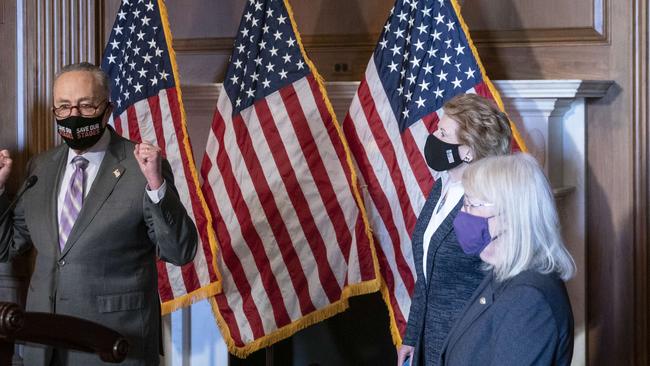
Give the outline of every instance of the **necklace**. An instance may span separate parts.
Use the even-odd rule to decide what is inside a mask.
[[[435,213],[436,215],[440,212],[446,201],[447,197],[448,190],[446,190],[439,201],[437,207],[436,205]]]

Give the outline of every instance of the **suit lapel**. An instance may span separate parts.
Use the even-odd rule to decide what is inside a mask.
[[[433,210],[440,196],[442,183],[440,182],[436,182],[427,200],[420,213],[420,217],[416,222],[416,227],[414,228],[412,240],[414,255],[414,262],[416,266],[416,272],[418,273],[423,270],[423,260],[425,253],[423,253],[423,236],[430,221],[433,214]]]
[[[449,334],[443,347],[443,352],[447,351],[447,349],[451,349],[455,344],[467,330],[475,320],[493,304],[494,300],[493,276],[489,273],[474,293],[472,297],[467,303],[461,313],[461,317],[456,320],[455,324]]]
[[[434,233],[431,240],[428,250],[427,257],[427,278],[431,278],[433,267],[433,259],[432,255],[437,249],[437,247],[433,249],[431,243],[437,243],[438,247],[442,243],[444,239],[453,229],[453,221],[455,218],[457,213],[462,206],[463,200],[461,199],[445,218]]]
[[[99,210],[111,193],[117,183],[123,175],[125,168],[120,162],[125,159],[126,154],[124,144],[120,141],[111,129],[111,141],[100,166],[97,175],[87,196],[85,197],[83,206],[73,227],[65,247],[61,255],[62,258],[66,255],[93,219]]]
[[[45,235],[58,251],[59,240],[58,237],[58,195],[63,174],[67,160],[68,149],[64,144],[51,156],[52,164],[42,164],[43,170],[39,174],[39,185],[45,187],[42,196],[45,202],[45,210],[36,210],[36,212],[40,212],[41,218],[35,222],[45,223]]]

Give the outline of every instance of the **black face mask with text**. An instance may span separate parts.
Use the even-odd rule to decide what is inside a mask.
[[[449,170],[459,165],[463,162],[460,157],[459,152],[459,144],[452,144],[442,141],[432,134],[427,137],[424,149],[424,155],[427,163],[431,169],[440,172]]]
[[[56,120],[57,126],[57,131],[61,137],[70,148],[74,150],[86,150],[96,144],[103,134],[106,128],[102,123],[107,106],[101,114],[94,117],[72,116],[59,120]]]

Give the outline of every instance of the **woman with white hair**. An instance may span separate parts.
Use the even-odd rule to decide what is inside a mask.
[[[489,273],[476,290],[451,329],[443,347],[440,365],[569,365],[572,357],[573,343],[573,315],[564,283],[575,273],[575,265],[560,236],[559,223],[552,192],[547,180],[536,161],[526,153],[507,156],[489,157],[470,165],[465,171],[462,179],[465,189],[464,206],[453,222],[460,246],[466,254],[480,257]]]

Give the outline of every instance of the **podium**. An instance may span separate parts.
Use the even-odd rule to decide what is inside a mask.
[[[23,342],[36,343],[61,348],[94,353],[104,362],[119,363],[126,358],[129,346],[127,340],[119,333],[105,326],[86,320],[70,316],[45,313],[23,311],[18,304],[7,302],[0,302],[0,366],[11,365],[15,342]]]

